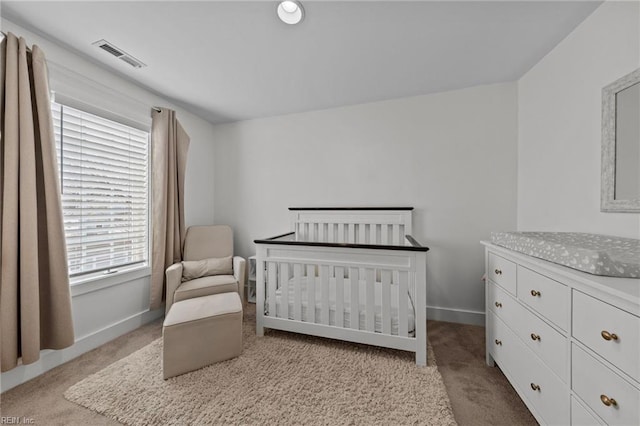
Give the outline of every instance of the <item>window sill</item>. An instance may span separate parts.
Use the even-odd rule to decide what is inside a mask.
[[[70,284],[71,296],[73,297],[118,285],[141,278],[147,277],[151,275],[151,269],[149,264],[137,265],[127,269],[124,269],[115,273],[107,275],[101,274],[91,276],[72,278]]]

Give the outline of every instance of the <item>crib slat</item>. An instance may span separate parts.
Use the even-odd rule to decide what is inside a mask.
[[[393,245],[398,245],[400,244],[400,240],[399,235],[400,237],[400,232],[399,225],[397,224],[393,224],[392,236],[393,240]]]
[[[277,317],[276,299],[277,275],[277,263],[273,262],[269,262],[267,267],[268,271],[267,286],[268,302],[268,306],[269,316]]]
[[[335,240],[335,226],[333,223],[329,223],[328,226],[328,242],[334,242]]]
[[[316,274],[315,265],[307,265],[307,300],[306,321],[312,323],[316,323],[315,316],[315,294]]]
[[[391,334],[391,271],[387,270],[383,270],[381,273],[381,281],[382,289],[381,293],[382,301],[382,334]]]
[[[366,282],[366,330],[371,332],[375,332],[375,316],[374,318],[375,310],[375,269],[371,268],[367,268],[365,272]]]
[[[348,243],[355,243],[355,224],[351,223],[349,223],[348,226]]]
[[[337,238],[337,243],[344,243],[346,242],[345,237],[345,229],[344,229],[346,225],[341,224],[337,224],[338,231]]]
[[[302,306],[301,299],[301,289],[302,281],[301,277],[302,273],[302,264],[294,264],[294,283],[293,281],[294,289],[294,294],[293,315],[293,319],[297,321],[301,321],[301,310]]]
[[[362,223],[358,225],[359,236],[358,243],[361,244],[366,244],[366,228],[365,230],[366,225],[363,223]]]
[[[408,335],[408,271],[400,271],[399,274],[398,301],[398,309],[399,313],[398,318],[398,333],[400,336],[407,337]]]
[[[317,241],[320,242],[325,242],[325,223],[319,223],[318,226],[318,237]]]
[[[345,327],[344,320],[344,267],[336,267],[334,272],[336,284],[335,311],[335,326],[340,327]]]
[[[349,268],[350,292],[350,328],[355,329],[359,329],[359,272],[358,268]]]
[[[319,320],[322,324],[329,325],[329,266],[323,265],[319,267],[319,275],[320,279],[319,284],[321,287],[321,299],[320,314],[320,318],[315,321]],[[314,307],[313,309],[315,313],[315,293],[314,296]]]
[[[384,245],[388,245],[388,225],[384,224],[382,224],[381,227],[381,235],[380,244]]]
[[[280,277],[281,301],[280,305],[281,309],[281,317],[289,320],[289,315],[288,311],[289,305],[289,263],[282,263],[281,266]]]
[[[377,244],[376,234],[377,226],[376,224],[369,224],[369,244]]]

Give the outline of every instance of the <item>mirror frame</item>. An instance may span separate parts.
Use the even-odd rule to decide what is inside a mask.
[[[624,76],[612,83],[602,89],[602,141],[601,164],[601,212],[640,212],[640,199],[635,199],[621,200],[615,199],[615,178],[616,156],[616,94],[621,91],[634,85],[640,82],[640,67],[632,72]]]

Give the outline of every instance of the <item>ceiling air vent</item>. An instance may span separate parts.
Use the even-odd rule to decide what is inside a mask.
[[[107,41],[103,39],[92,43],[92,44],[105,51],[135,68],[141,68],[146,66],[145,64],[134,57],[128,54],[121,49],[115,46]]]
[[[95,45],[116,57],[120,57],[124,55],[124,52],[121,51],[114,46],[103,40],[102,40],[95,43],[93,44]]]

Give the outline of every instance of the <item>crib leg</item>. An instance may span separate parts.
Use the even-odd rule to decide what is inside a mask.
[[[420,345],[420,346],[416,352],[416,365],[419,366],[426,366],[427,362],[427,350],[426,345]]]
[[[427,331],[426,308],[418,309],[416,315],[416,325],[415,329],[416,347],[416,364],[419,366],[426,366],[427,362]]]
[[[264,336],[264,331],[263,320],[264,314],[257,313],[259,314],[256,317],[256,334],[259,338],[260,337]]]
[[[256,334],[259,338],[260,337],[264,336],[264,311],[262,306],[264,306],[257,303],[256,306]],[[260,296],[257,297],[260,298]]]
[[[416,255],[416,271],[415,275],[416,283],[416,295],[417,305],[415,313],[415,322],[416,352],[416,364],[419,366],[426,366],[427,360],[427,334],[426,281],[426,253],[423,252]]]

